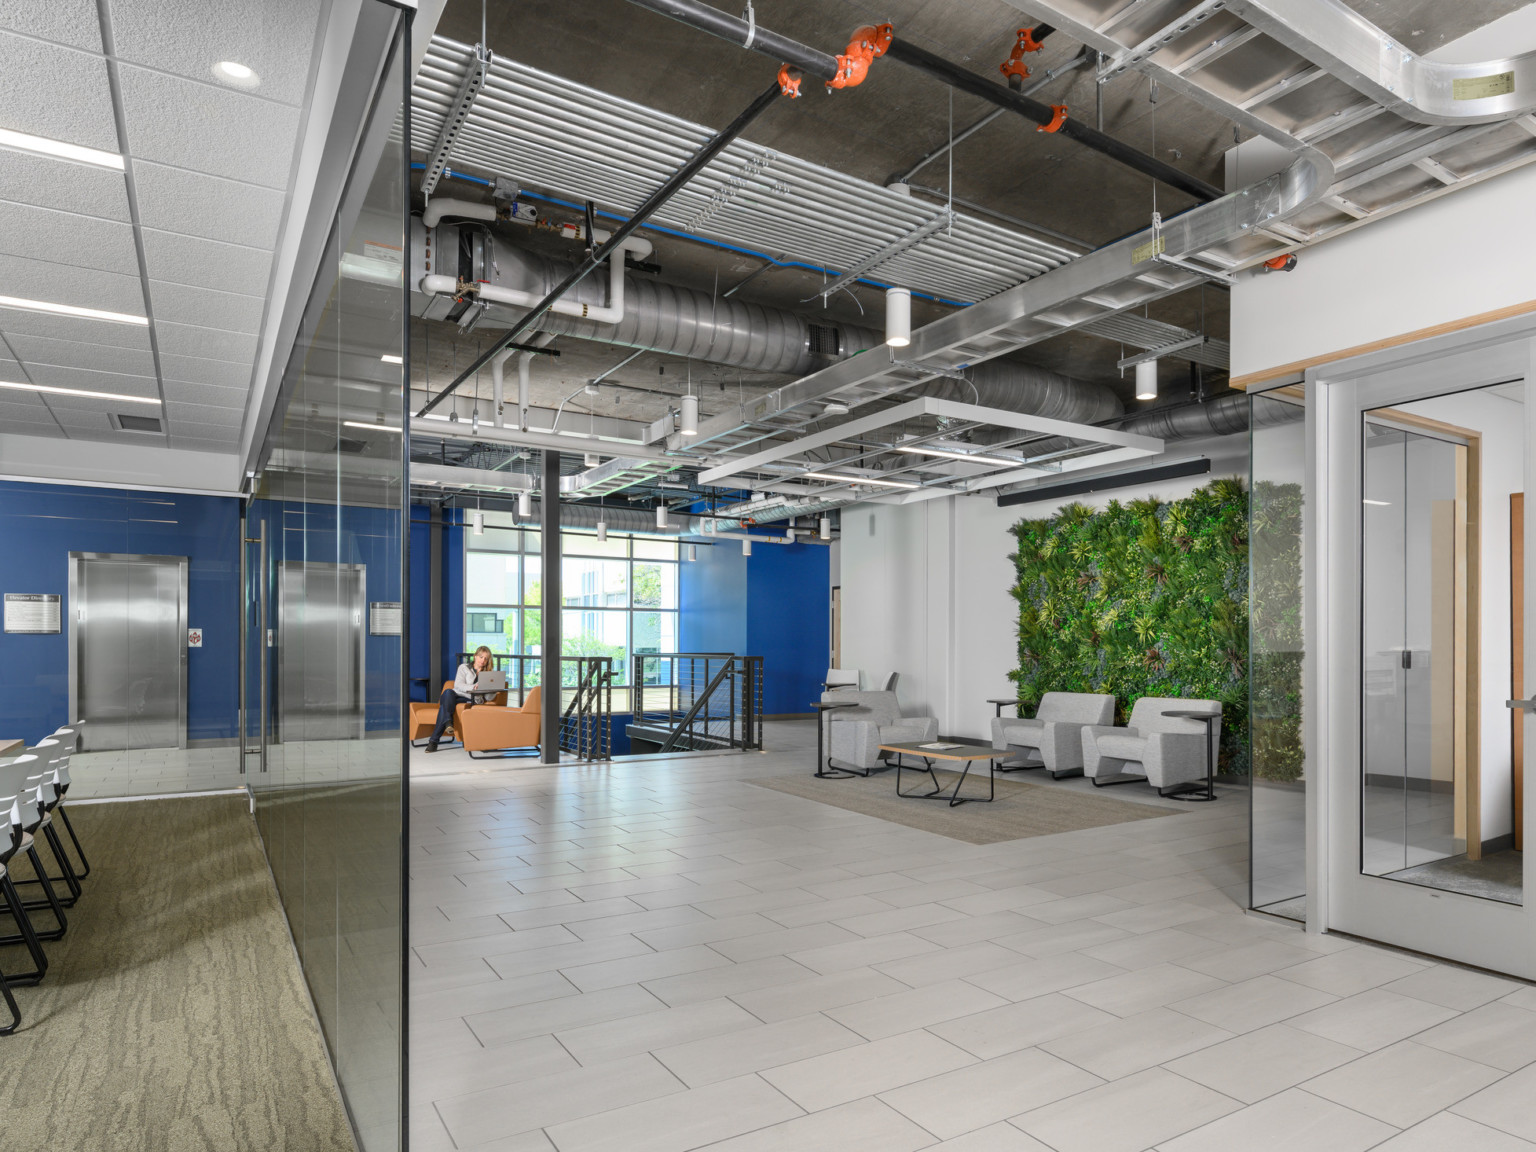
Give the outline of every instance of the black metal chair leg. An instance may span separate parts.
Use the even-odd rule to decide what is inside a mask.
[[[35,931],[8,874],[0,876],[0,896],[4,897],[11,913],[17,920],[21,931],[17,936],[0,938],[0,944],[25,943],[34,964],[33,971],[7,976],[6,981],[13,986],[34,985],[41,981],[47,970],[48,960]]]
[[[91,868],[64,805],[61,803],[56,809],[57,814],[61,817],[64,826],[70,837],[82,867],[76,871],[76,876],[81,880],[88,878],[91,872]]]
[[[62,879],[71,894],[68,900],[61,899],[61,903],[71,908],[83,892],[72,864],[67,855],[56,827],[51,822],[43,828],[50,850],[59,866],[61,875],[57,877],[49,877],[50,881]]]
[[[37,876],[37,880],[44,893],[43,901],[21,902],[23,913],[28,909],[39,910],[46,908],[52,912],[56,922],[56,927],[48,932],[38,932],[37,937],[41,940],[57,940],[62,938],[67,930],[68,923],[64,913],[64,909],[48,877],[34,843],[25,850]],[[0,943],[15,942],[9,938],[0,938]]]
[[[0,1028],[0,1036],[8,1035],[14,1033],[19,1026],[22,1018],[6,977],[3,972],[0,972],[0,995],[11,1015],[11,1024]]]

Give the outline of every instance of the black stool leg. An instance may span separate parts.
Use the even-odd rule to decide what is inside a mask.
[[[51,941],[61,939],[67,930],[67,922],[62,905],[48,877],[34,843],[26,851],[36,873],[37,883],[41,885],[44,895],[43,901],[21,902],[23,913],[28,909],[39,910],[46,908],[53,913],[57,927],[49,931],[37,933],[38,939]],[[0,938],[0,943],[16,943],[19,937]],[[11,883],[11,890],[16,891],[8,876],[7,883]]]
[[[67,908],[73,907],[81,894],[82,890],[72,865],[64,851],[62,843],[54,827],[50,824],[40,828],[60,869],[60,875],[45,874],[39,857],[34,857],[37,874],[37,878],[25,878],[13,882],[21,886],[42,884],[45,878],[49,884],[64,883],[69,894],[63,897],[27,901],[25,906],[31,910],[40,910],[51,907],[55,903]]]
[[[25,943],[34,963],[33,971],[6,977],[6,981],[12,986],[34,985],[41,981],[48,967],[48,961],[35,931],[8,874],[0,877],[0,896],[4,896],[11,913],[16,919],[21,930],[19,936],[0,938],[0,943]]]
[[[76,876],[82,880],[90,876],[91,868],[64,805],[62,803],[56,808],[56,812],[60,817],[73,845],[82,867],[76,871]]]
[[[4,973],[0,971],[0,993],[11,1015],[11,1024],[0,1028],[0,1036],[7,1035],[14,1033],[21,1023],[21,1015]]]

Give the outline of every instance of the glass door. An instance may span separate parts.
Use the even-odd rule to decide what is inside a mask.
[[[1515,839],[1521,731],[1536,720],[1505,706],[1521,683],[1536,684],[1524,612],[1527,526],[1522,496],[1529,482],[1531,419],[1523,376],[1529,350],[1524,339],[1512,347],[1486,344],[1458,355],[1406,359],[1338,381],[1310,381],[1318,465],[1310,480],[1324,494],[1319,547],[1309,579],[1320,594],[1317,747],[1327,786],[1313,810],[1325,894],[1311,921],[1320,926],[1503,972],[1536,979],[1536,916],[1524,908],[1524,857]]]

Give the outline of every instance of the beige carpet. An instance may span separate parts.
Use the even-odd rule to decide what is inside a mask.
[[[1176,810],[1124,801],[1065,788],[1031,784],[998,775],[993,803],[966,803],[953,808],[936,800],[899,798],[896,794],[896,774],[894,770],[866,777],[818,779],[808,773],[752,779],[748,783],[974,844],[982,845],[1119,823],[1181,814]],[[902,789],[907,792],[929,792],[934,787],[925,772],[902,770]],[[986,797],[988,787],[984,764],[980,775],[973,769],[961,795]],[[937,768],[938,780],[949,793],[957,775]]]
[[[17,1034],[0,1038],[0,1148],[57,1152],[353,1152],[354,1145],[252,821],[241,796],[211,796],[71,807],[71,817],[94,867],[62,941],[44,944],[51,963],[42,985],[14,990],[25,1020]],[[29,967],[22,947],[0,947],[0,966],[11,971]],[[0,918],[0,933],[15,931],[9,916]],[[39,912],[33,923],[51,924],[49,913]],[[24,864],[13,873],[19,879],[32,874]]]

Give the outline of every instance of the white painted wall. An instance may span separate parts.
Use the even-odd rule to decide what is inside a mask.
[[[1290,273],[1245,272],[1231,291],[1232,374],[1236,377],[1332,353],[1536,299],[1536,165],[1529,165],[1300,251],[1296,268]]]
[[[865,684],[879,688],[893,670],[902,674],[897,693],[904,713],[937,715],[943,735],[988,738],[994,710],[987,698],[1015,696],[1016,689],[1006,676],[1016,665],[1018,608],[1009,591],[1014,582],[1012,525],[1023,519],[1045,518],[1067,503],[1081,502],[1096,507],[1155,494],[1159,499],[1178,499],[1220,476],[1247,475],[1246,436],[1194,444],[1155,463],[1204,455],[1212,458],[1212,474],[1028,505],[998,508],[990,497],[950,497],[910,505],[860,504],[842,511],[841,559],[843,666],[862,670]]]

